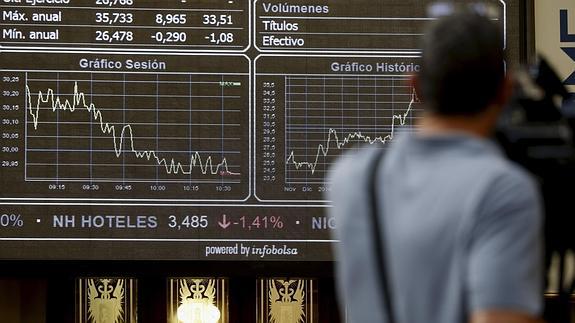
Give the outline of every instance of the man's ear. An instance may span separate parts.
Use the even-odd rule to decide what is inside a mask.
[[[494,103],[499,106],[505,106],[511,97],[513,93],[514,85],[515,84],[513,75],[508,71],[503,81],[497,96]]]

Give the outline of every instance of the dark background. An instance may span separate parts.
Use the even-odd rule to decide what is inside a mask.
[[[250,261],[201,261],[153,244],[145,246],[147,257],[134,257],[138,252],[130,253],[130,245],[103,244],[93,241],[74,245],[68,242],[41,243],[0,242],[0,298],[0,311],[2,322],[43,323],[70,323],[74,321],[75,283],[78,277],[132,277],[138,279],[138,316],[140,322],[165,322],[165,312],[167,277],[188,276],[207,276],[230,277],[230,322],[255,322],[255,309],[256,279],[268,277],[306,277],[318,279],[319,322],[340,322],[335,299],[332,262],[318,260],[331,260],[329,248],[324,246],[315,250],[307,256],[290,262]],[[533,60],[533,36],[532,1],[512,0],[508,2],[508,44],[510,62],[515,65]],[[297,203],[314,207],[304,209],[259,202],[252,196],[248,201],[223,206],[248,210],[254,205],[269,206],[276,205],[283,217],[301,217],[309,225],[311,216],[320,216],[324,208],[324,203]],[[361,6],[354,8],[356,3],[345,0],[329,1],[335,12],[348,13],[378,14],[387,9],[385,1],[361,1]],[[26,54],[17,53],[9,54],[20,58],[8,60],[5,51],[0,54],[3,69],[36,69],[41,62],[36,59],[25,60]],[[18,197],[6,193],[29,189],[26,184],[22,184],[21,177],[14,177],[1,170],[2,197]],[[125,203],[117,203],[104,206],[96,206],[87,198],[74,207],[84,208],[84,213],[91,212],[96,208],[115,209],[125,213],[131,210]],[[414,8],[420,11],[428,1],[410,0],[406,1],[391,1],[400,7],[387,12],[400,12]],[[25,210],[28,200],[2,200],[1,210],[14,209]],[[175,203],[160,203],[162,208],[180,207],[189,209],[191,213],[206,205],[215,209],[219,208],[208,201],[203,206]],[[307,227],[298,234],[308,234],[307,239],[328,237],[329,230],[316,232]],[[321,39],[309,38],[306,43],[327,47],[335,44]],[[67,34],[70,40],[85,39],[84,35],[76,29],[70,29]],[[245,52],[253,62],[261,52],[252,47]],[[19,236],[14,230],[0,229],[0,237]],[[292,55],[307,55],[306,50],[289,49]],[[51,51],[67,45],[63,43],[46,45]],[[46,217],[49,207],[40,203],[38,207]],[[22,236],[35,236],[40,232],[21,232]],[[243,46],[249,37],[245,35],[238,38]],[[262,236],[272,236],[279,233],[261,231]],[[114,47],[126,51],[120,46],[106,45],[104,51]],[[69,211],[73,207],[69,205],[61,207],[62,212]],[[206,6],[213,1],[197,1],[199,5]],[[322,28],[311,23],[303,29]],[[193,52],[193,48],[178,48],[178,51]],[[164,6],[166,2],[152,2],[153,6]],[[28,46],[25,42],[17,45],[26,51]],[[341,52],[336,55],[344,58],[351,53]],[[259,178],[252,178],[252,187],[256,186]],[[252,37],[252,44],[261,42],[257,37]],[[67,248],[78,248],[75,252],[67,253]],[[109,232],[104,235],[117,235],[123,232]],[[295,233],[288,231],[279,234],[286,236]],[[253,101],[251,118],[255,121]],[[258,160],[254,151],[252,165]],[[406,46],[413,44],[411,40],[401,44]],[[256,31],[261,28],[261,24],[255,24]],[[260,12],[262,8],[254,8],[253,12]],[[159,47],[159,51],[173,50]],[[43,60],[49,60],[50,55],[46,55]],[[386,46],[380,42],[377,47]],[[107,52],[102,56],[112,56]],[[140,196],[130,196],[136,200]]]

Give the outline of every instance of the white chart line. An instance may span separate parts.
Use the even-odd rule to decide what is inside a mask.
[[[315,173],[321,157],[326,157],[332,149],[342,149],[353,140],[360,140],[366,143],[371,144],[380,143],[385,144],[392,140],[395,136],[395,127],[405,125],[408,117],[412,111],[414,105],[417,101],[417,95],[414,89],[412,92],[412,98],[407,109],[403,114],[395,115],[393,116],[391,126],[392,128],[390,134],[373,138],[358,131],[350,133],[344,137],[340,138],[340,136],[335,128],[330,128],[328,134],[328,138],[326,142],[318,145],[317,152],[313,161],[298,161],[294,151],[291,152],[286,160],[286,164],[291,164],[297,170],[304,168],[309,170],[312,175]]]
[[[199,152],[195,152],[190,158],[189,164],[184,164],[173,159],[161,158],[155,150],[136,150],[134,142],[134,136],[132,126],[128,124],[123,126],[120,131],[116,131],[116,126],[105,121],[101,111],[92,103],[88,104],[85,97],[85,93],[79,91],[77,82],[75,81],[72,101],[56,96],[53,89],[48,88],[46,92],[39,91],[37,94],[37,102],[34,104],[32,100],[32,94],[27,83],[26,88],[27,103],[32,120],[33,127],[36,131],[40,123],[40,108],[43,104],[47,104],[51,106],[53,112],[62,111],[74,112],[78,109],[83,109],[90,113],[93,119],[99,123],[101,132],[112,137],[114,144],[114,149],[116,157],[120,158],[124,152],[124,140],[128,140],[129,151],[133,153],[137,158],[150,160],[154,160],[158,165],[163,166],[168,174],[180,174],[191,175],[194,169],[199,169],[202,174],[238,176],[241,173],[231,172],[228,168],[228,164],[225,156],[220,163],[214,165],[211,156],[209,156],[203,160]]]

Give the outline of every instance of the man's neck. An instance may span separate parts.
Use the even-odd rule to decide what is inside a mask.
[[[475,116],[471,117],[465,116],[442,116],[430,114],[424,116],[420,122],[418,129],[420,134],[425,135],[438,135],[457,132],[458,133],[463,133],[482,138],[486,138],[490,136],[492,132],[492,127],[485,116]]]

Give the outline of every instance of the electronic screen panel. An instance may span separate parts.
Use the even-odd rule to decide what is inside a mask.
[[[422,2],[396,0],[378,1],[368,0],[350,1],[298,1],[286,2],[257,0],[255,7],[255,44],[259,50],[266,52],[291,51],[322,52],[328,51],[405,53],[419,51],[419,40],[427,23],[436,18],[427,16],[427,6]],[[501,18],[501,33],[505,32],[507,22],[505,16],[507,9],[505,1],[496,0],[482,1],[491,5]]]
[[[344,153],[372,145],[385,149],[401,128],[414,130],[423,106],[407,79],[419,69],[421,51],[418,45],[426,24],[435,19],[426,14],[427,1],[412,0],[310,1],[181,0],[165,1],[112,0],[9,0],[1,3],[0,74],[1,163],[0,172],[0,259],[110,259],[331,261],[331,246],[336,243],[331,234],[337,223],[324,212],[331,206],[324,196],[331,188],[325,174]],[[509,65],[520,62],[520,1],[489,0],[498,13]]]
[[[14,107],[19,105],[25,110],[3,111],[5,130],[24,135],[23,149],[13,153],[13,157],[24,162],[23,167],[8,167],[3,170],[6,186],[2,196],[32,200],[54,199],[129,200],[215,200],[244,200],[249,196],[250,62],[245,56],[220,56],[210,55],[162,56],[132,55],[7,53],[3,56],[2,67],[12,80],[3,87],[14,96],[4,97],[3,103]],[[19,186],[21,177],[29,185]],[[23,111],[26,118],[19,122]],[[31,67],[25,62],[36,62]]]
[[[409,85],[409,75],[419,70],[419,58],[412,56],[397,57],[381,56],[373,57],[343,56],[331,56],[261,55],[255,63],[256,95],[254,99],[256,114],[256,180],[255,197],[261,200],[275,201],[324,202],[324,193],[331,189],[326,177],[331,167],[342,153],[350,149],[358,149],[358,145],[379,145],[383,147],[396,136],[396,128],[410,129],[416,122],[421,106],[414,89]]]
[[[2,41],[4,47],[21,47],[35,49],[65,48],[71,50],[86,48],[92,50],[149,51],[237,51],[246,49],[249,45],[250,11],[251,7],[248,1],[243,0],[195,1],[89,0],[57,0],[53,1],[39,0],[2,1],[2,22],[3,26]]]

